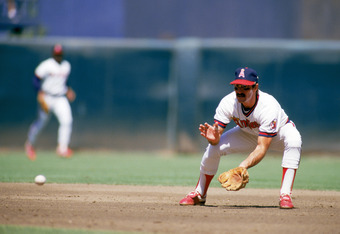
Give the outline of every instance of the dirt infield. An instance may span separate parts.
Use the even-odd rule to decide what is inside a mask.
[[[178,205],[179,200],[192,189],[188,187],[136,186],[110,185],[62,184],[46,184],[42,186],[28,183],[0,183],[0,224],[7,225],[40,226],[62,228],[121,231],[152,233],[279,233],[340,233],[340,192],[330,191],[309,191],[295,190],[293,195],[295,210],[282,210],[278,208],[278,190],[243,189],[237,192],[228,192],[220,188],[210,188],[206,206],[183,207]]]

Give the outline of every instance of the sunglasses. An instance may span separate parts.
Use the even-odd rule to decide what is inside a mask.
[[[246,91],[252,89],[250,88],[254,88],[256,86],[254,85],[250,86],[242,85],[236,84],[238,85],[234,85],[234,89],[235,91],[240,90],[241,90],[241,89]]]

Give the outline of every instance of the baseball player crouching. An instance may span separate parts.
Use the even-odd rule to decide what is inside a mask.
[[[237,190],[244,187],[245,184],[239,186],[235,189],[227,189],[232,187],[233,180],[239,178],[246,177],[246,184],[248,181],[248,176],[247,169],[257,165],[264,157],[269,149],[283,151],[282,165],[283,171],[280,193],[279,206],[282,208],[289,209],[294,207],[291,199],[291,195],[296,172],[299,166],[302,141],[300,133],[275,98],[268,94],[259,90],[257,72],[250,68],[246,67],[244,68],[238,68],[235,72],[235,79],[229,84],[234,85],[234,91],[223,98],[218,105],[214,118],[214,124],[210,125],[207,123],[198,126],[202,136],[206,138],[209,144],[201,160],[200,175],[196,188],[180,201],[180,205],[204,205],[206,200],[208,188],[212,179],[217,172],[220,160],[220,157],[234,153],[248,152],[249,154],[247,158],[241,162],[235,171],[242,173],[242,176],[230,176],[230,172],[224,175],[220,175],[219,180],[227,190]],[[237,126],[223,133],[225,128],[233,120]],[[228,180],[224,185],[220,180]],[[226,179],[222,177],[231,177]]]
[[[71,109],[69,102],[74,101],[76,96],[74,91],[67,83],[69,75],[71,70],[71,66],[69,62],[63,59],[63,46],[57,43],[53,48],[52,57],[45,60],[40,63],[35,70],[34,85],[38,93],[37,96],[37,100],[39,104],[38,113],[38,117],[30,126],[28,134],[28,138],[25,144],[25,150],[29,159],[34,160],[36,159],[36,153],[34,147],[37,137],[47,123],[50,117],[50,113],[53,113],[56,117],[59,123],[58,134],[58,144],[56,152],[61,157],[72,157],[72,151],[69,147],[70,140],[72,129],[72,121],[73,121]]]

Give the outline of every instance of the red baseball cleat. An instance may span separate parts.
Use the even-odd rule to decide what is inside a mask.
[[[68,148],[65,150],[64,151],[60,150],[60,149],[58,146],[56,152],[60,157],[69,158],[73,155],[73,151],[72,150]]]
[[[282,194],[280,197],[280,200],[279,204],[281,209],[290,209],[294,208],[294,204],[293,206],[292,201],[290,195],[286,194]]]
[[[27,141],[25,144],[25,151],[28,158],[33,161],[36,160],[36,153],[33,146]]]
[[[204,197],[200,196],[202,195],[195,191],[192,191],[184,198],[178,203],[181,205],[204,205],[206,201],[206,196]]]

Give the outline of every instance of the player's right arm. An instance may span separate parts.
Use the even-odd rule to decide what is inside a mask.
[[[48,113],[49,109],[49,108],[46,102],[45,101],[45,94],[41,89],[41,80],[36,74],[33,78],[33,84],[34,88],[37,92],[37,100],[40,106],[44,111],[44,112]]]
[[[219,143],[221,135],[223,134],[224,130],[230,121],[231,113],[231,109],[232,111],[234,103],[233,100],[233,93],[231,93],[223,98],[216,109],[216,112],[214,118],[215,123],[212,125],[207,124],[209,123],[201,124],[199,127],[202,136],[206,138],[211,145],[216,145]]]
[[[35,90],[36,91],[38,92],[41,88],[41,79],[36,75],[34,75],[33,80],[33,86]]]
[[[220,127],[216,121],[213,125],[209,125],[208,123],[202,124],[200,124],[199,129],[201,133],[202,136],[206,138],[211,145],[216,145],[219,143],[220,139],[221,136],[224,130],[224,128]]]

